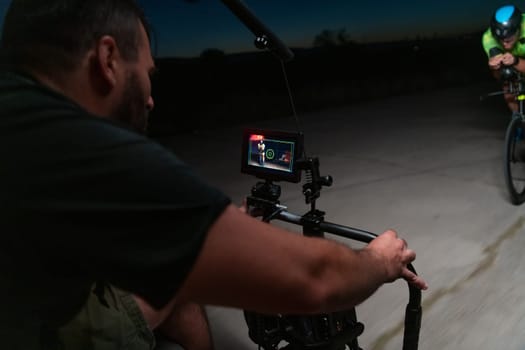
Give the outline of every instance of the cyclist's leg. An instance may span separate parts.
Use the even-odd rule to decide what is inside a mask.
[[[513,113],[513,114],[518,112],[519,108],[518,101],[517,103],[516,98],[514,94],[511,94],[507,93],[503,95],[508,107]]]

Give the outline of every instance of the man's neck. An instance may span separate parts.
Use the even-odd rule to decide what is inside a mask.
[[[109,114],[104,98],[96,94],[88,77],[85,77],[82,71],[75,71],[67,73],[67,77],[61,76],[62,75],[51,76],[48,74],[43,74],[33,70],[29,70],[32,77],[40,83],[52,90],[64,96],[73,101],[92,114],[100,116],[105,116]]]

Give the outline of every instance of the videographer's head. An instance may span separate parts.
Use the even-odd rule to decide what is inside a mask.
[[[520,9],[513,5],[505,5],[498,8],[494,13],[491,19],[490,29],[493,36],[501,43],[505,50],[510,50],[516,43],[519,39],[521,33],[522,21],[522,13]]]
[[[81,58],[102,36],[107,35],[114,37],[124,58],[132,61],[138,58],[139,31],[137,25],[139,20],[149,34],[149,26],[141,9],[131,0],[54,0],[50,1],[36,0],[12,0],[6,15],[1,40],[1,48],[8,58],[12,58],[11,63],[26,65],[57,74],[72,69],[79,64]]]
[[[84,73],[86,78],[81,83],[86,85],[86,94],[92,91],[97,98],[92,97],[89,105],[78,96],[70,96],[93,113],[129,123],[138,130],[144,129],[147,123],[147,113],[153,106],[149,76],[152,64],[150,45],[150,28],[141,9],[133,0],[12,0],[5,17],[0,45],[4,64],[18,67],[54,84],[64,93],[64,84],[71,84]]]

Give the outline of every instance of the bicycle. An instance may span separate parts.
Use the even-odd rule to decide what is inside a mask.
[[[487,94],[486,97],[507,94],[512,94],[518,103],[518,111],[512,113],[510,121],[506,128],[504,146],[504,158],[503,160],[505,184],[512,204],[519,205],[525,202],[525,140],[523,131],[525,127],[524,103],[525,99],[525,76],[512,67],[505,66],[500,69],[500,76],[505,86],[503,90]]]

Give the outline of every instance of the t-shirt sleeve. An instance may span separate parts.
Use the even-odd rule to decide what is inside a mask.
[[[107,122],[92,120],[94,118],[65,118],[33,135],[33,149],[18,149],[21,156],[31,154],[30,161],[22,162],[23,171],[16,171],[18,178],[12,183],[20,186],[16,191],[14,223],[21,234],[33,235],[44,227],[39,240],[41,254],[50,255],[54,263],[71,267],[71,274],[76,271],[96,280],[101,280],[140,295],[157,308],[164,305],[176,292],[194,264],[210,227],[230,202],[229,198],[217,189],[209,185],[171,152],[153,141]]]
[[[497,55],[503,53],[503,50],[501,46],[491,33],[489,28],[488,30],[486,30],[482,36],[482,45],[483,49],[487,56],[489,58]]]

